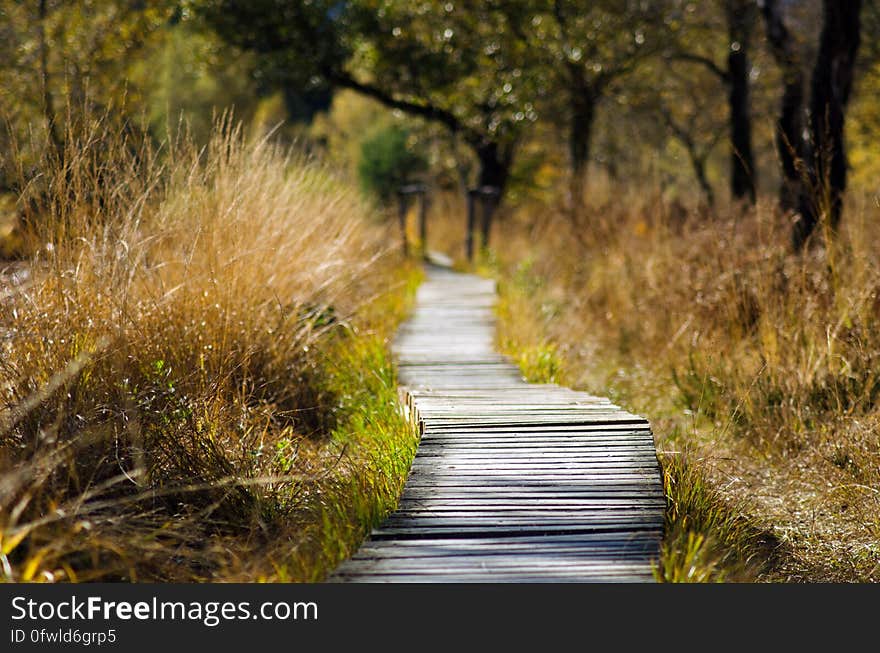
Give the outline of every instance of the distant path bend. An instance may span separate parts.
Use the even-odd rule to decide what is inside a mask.
[[[665,500],[653,437],[648,422],[603,399],[552,384],[525,383],[517,367],[493,350],[495,282],[429,265],[426,280],[418,291],[414,315],[399,330],[394,349],[408,406],[420,426],[421,441],[397,511],[329,578],[338,582],[652,582],[652,561],[657,561],[664,518]]]

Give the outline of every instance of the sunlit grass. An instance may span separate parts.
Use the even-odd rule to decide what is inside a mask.
[[[699,470],[699,461],[692,463],[681,453],[662,453],[660,457],[667,503],[665,529],[660,558],[655,569],[655,577],[662,582],[737,582],[752,581],[773,567],[780,544],[772,532],[759,528],[746,517],[744,507],[733,504],[718,493]]]
[[[358,195],[321,166],[264,141],[248,142],[236,127],[222,123],[206,151],[195,150],[184,138],[172,139],[160,151],[95,123],[91,128],[68,134],[65,159],[43,162],[50,173],[33,182],[21,200],[31,252],[31,283],[11,290],[0,311],[3,354],[0,358],[0,573],[5,579],[26,581],[291,579],[312,580],[322,577],[393,503],[412,454],[414,435],[397,407],[394,376],[384,348],[418,277],[410,267],[395,273],[385,233]]]

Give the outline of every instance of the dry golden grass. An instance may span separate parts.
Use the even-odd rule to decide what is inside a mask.
[[[706,485],[701,500],[692,502],[690,521],[710,526],[696,528],[670,523],[666,560],[696,560],[696,579],[748,580],[873,581],[880,579],[880,255],[874,246],[880,236],[877,200],[850,198],[842,233],[828,248],[819,241],[803,255],[791,253],[789,220],[773,211],[771,197],[750,212],[728,207],[710,214],[688,210],[649,191],[597,185],[581,221],[568,220],[562,207],[521,207],[509,213],[493,234],[493,250],[481,264],[501,279],[500,343],[540,379],[550,372],[558,379],[614,399],[651,419],[667,469],[679,469],[683,486]],[[701,510],[722,515],[706,520],[695,513]]]
[[[383,340],[404,309],[402,298],[409,278],[392,274],[384,230],[374,223],[370,208],[319,164],[282,151],[266,140],[252,143],[228,123],[222,123],[206,151],[196,151],[181,137],[158,151],[97,123],[69,136],[65,160],[43,162],[51,172],[32,183],[22,201],[32,245],[31,281],[4,295],[0,309],[0,546],[1,576],[9,580],[98,580],[317,579],[363,534],[393,495],[412,435],[394,406],[394,375],[383,353]],[[380,402],[371,419],[361,415],[369,401]]]

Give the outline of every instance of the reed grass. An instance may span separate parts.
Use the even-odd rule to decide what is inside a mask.
[[[11,581],[97,581],[314,580],[323,577],[393,503],[412,454],[415,436],[397,407],[394,374],[384,346],[418,278],[414,268],[400,265],[387,248],[387,232],[357,193],[317,162],[263,140],[252,141],[230,120],[221,120],[207,149],[198,150],[181,134],[159,148],[99,118],[69,129],[63,157],[42,161],[43,173],[29,182],[19,204],[32,257],[28,264],[30,280],[5,293],[0,308],[0,576]]]

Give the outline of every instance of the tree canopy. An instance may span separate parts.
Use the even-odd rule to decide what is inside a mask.
[[[7,189],[32,175],[44,143],[60,157],[67,117],[100,115],[163,139],[184,118],[189,130],[203,141],[217,112],[231,111],[241,120],[268,125],[287,123],[277,134],[302,141],[314,151],[327,147],[320,134],[342,91],[358,93],[392,116],[397,128],[371,123],[352,134],[351,156],[362,157],[368,133],[406,131],[409,143],[438,175],[458,175],[461,186],[485,186],[537,192],[547,179],[568,179],[567,195],[574,216],[589,187],[588,170],[632,178],[660,172],[676,189],[690,185],[707,204],[729,196],[753,201],[757,192],[776,188],[782,210],[807,214],[805,197],[826,181],[844,192],[842,170],[854,165],[851,178],[862,184],[876,168],[877,106],[869,97],[878,77],[876,43],[863,38],[858,56],[834,48],[835,37],[854,45],[859,19],[869,28],[880,23],[875,3],[783,2],[750,0],[579,2],[572,0],[409,1],[399,0],[164,0],[148,3],[44,0],[24,3],[1,1],[0,50],[6,63],[1,107],[7,128],[0,137],[5,154],[0,173],[0,186]],[[824,139],[817,117],[824,107],[833,112],[833,143]],[[829,148],[840,155],[831,175],[814,154]],[[830,69],[849,78],[819,83]]]

